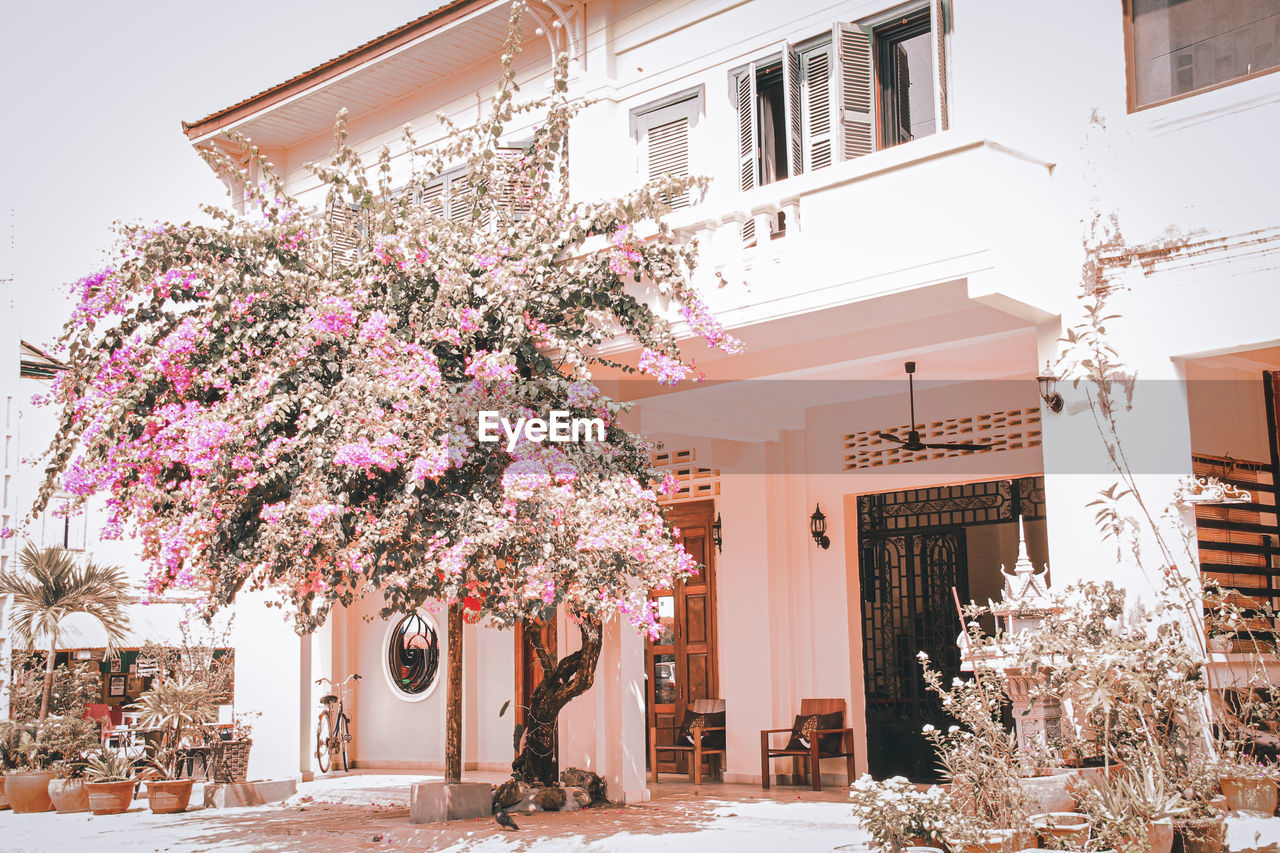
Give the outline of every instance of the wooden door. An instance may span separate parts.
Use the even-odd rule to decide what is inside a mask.
[[[530,696],[543,679],[544,671],[534,646],[534,636],[540,636],[543,643],[554,652],[557,647],[557,633],[554,619],[536,622],[526,621],[516,630],[515,723],[518,727],[530,725],[528,710]],[[553,764],[558,762],[558,729],[555,740],[557,754],[552,756]]]
[[[674,505],[666,510],[667,521],[681,531],[680,541],[702,568],[699,574],[677,584],[674,589],[651,591],[650,596],[658,602],[662,633],[659,638],[648,642],[646,656],[648,722],[656,728],[660,745],[673,744],[688,707],[697,699],[719,698],[715,619],[715,557],[711,539],[711,526],[714,515],[714,501],[707,500]],[[684,757],[664,753],[658,770],[666,772],[685,772]]]

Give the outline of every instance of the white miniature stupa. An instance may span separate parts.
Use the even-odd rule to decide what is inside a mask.
[[[1046,564],[1038,573],[1028,556],[1023,519],[1019,516],[1018,523],[1019,537],[1017,557],[1011,574],[1001,564],[1001,573],[1005,579],[1000,603],[988,602],[992,613],[999,620],[1004,620],[1004,630],[1011,634],[1036,626],[1054,608],[1049,597],[1047,580],[1048,569]]]

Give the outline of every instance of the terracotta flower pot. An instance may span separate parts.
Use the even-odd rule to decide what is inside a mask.
[[[151,812],[158,814],[169,814],[185,811],[190,801],[194,780],[190,779],[183,780],[170,780],[150,781],[146,783]]]
[[[1051,812],[1030,816],[1030,824],[1043,837],[1051,837],[1063,841],[1068,841],[1081,846],[1090,839],[1091,827],[1087,816],[1074,812]]]
[[[1250,777],[1223,777],[1220,782],[1229,810],[1259,812],[1270,815],[1275,813],[1280,792],[1275,781],[1266,778]]]
[[[1020,777],[1019,782],[1024,791],[1043,813],[1047,813],[1071,811],[1076,806],[1068,788],[1074,784],[1075,771],[1065,768],[1057,768],[1047,774],[1038,776]]]
[[[83,779],[55,778],[49,782],[48,789],[49,796],[57,812],[61,814],[86,812],[90,810],[89,796]]]
[[[1170,853],[1174,842],[1174,831],[1173,824],[1167,820],[1149,823],[1147,829],[1147,848],[1149,853]]]
[[[1220,817],[1200,820],[1176,820],[1174,825],[1183,853],[1220,853],[1224,850],[1226,829],[1224,819]]]
[[[1174,839],[1174,828],[1172,822],[1162,821],[1148,824],[1148,839],[1150,853],[1170,853]]]
[[[12,810],[16,813],[38,813],[54,810],[48,792],[48,784],[56,775],[51,771],[27,771],[7,773],[5,788]]]
[[[0,774],[0,810],[10,809],[10,804],[7,795],[5,792],[4,776]]]
[[[90,808],[95,815],[119,814],[127,811],[133,800],[136,782],[132,780],[125,781],[89,782],[85,786],[88,793]]]

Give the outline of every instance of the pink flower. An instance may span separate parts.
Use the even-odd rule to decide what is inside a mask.
[[[355,322],[355,316],[352,304],[347,300],[334,296],[329,296],[321,300],[320,308],[311,312],[313,318],[307,327],[320,332],[328,332],[341,335],[346,334]]]
[[[646,347],[642,351],[638,366],[641,371],[655,377],[660,384],[674,385],[688,377],[691,371],[690,367],[683,364],[679,360],[654,351]]]
[[[316,527],[320,525],[331,515],[341,510],[340,506],[329,504],[318,504],[307,510],[307,515],[309,522],[312,527]]]
[[[287,502],[282,501],[274,504],[268,504],[263,506],[260,512],[260,518],[264,521],[271,524],[277,523],[284,517],[287,506]]]

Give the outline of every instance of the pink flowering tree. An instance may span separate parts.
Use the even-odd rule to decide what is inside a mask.
[[[130,535],[142,544],[153,595],[176,587],[204,590],[210,611],[229,604],[244,590],[273,590],[302,633],[317,628],[334,608],[376,595],[387,617],[433,601],[461,608],[468,619],[504,627],[552,617],[559,608],[580,628],[581,648],[560,660],[554,647],[536,649],[546,676],[531,696],[530,726],[513,770],[522,778],[550,782],[553,726],[561,707],[593,685],[604,621],[617,618],[653,634],[656,616],[647,594],[698,571],[659,512],[646,443],[617,424],[621,406],[593,385],[600,343],[627,336],[641,355],[621,367],[672,384],[690,376],[678,336],[695,334],[730,352],[739,346],[712,318],[688,282],[694,251],[663,226],[664,199],[698,184],[690,178],[653,183],[622,199],[578,203],[567,195],[567,131],[576,106],[567,98],[562,60],[551,97],[517,106],[511,60],[520,47],[514,18],[500,87],[489,117],[427,154],[405,137],[421,163],[405,184],[392,187],[390,151],[367,167],[350,147],[340,118],[335,156],[314,172],[328,188],[326,211],[309,210],[290,197],[257,150],[240,139],[264,178],[254,185],[233,161],[211,153],[210,162],[247,187],[245,215],[210,209],[214,224],[125,229],[113,266],[79,282],[80,300],[61,341],[71,365],[49,395],[62,414],[37,512],[59,485],[79,495],[104,494],[111,514],[105,536]],[[554,409],[605,423],[603,442],[479,441],[480,412],[546,417]],[[516,158],[496,146],[505,129],[522,111],[540,118],[532,144]],[[457,163],[467,167],[444,205],[428,199],[436,175]],[[671,313],[649,308],[646,295],[665,296]]]

